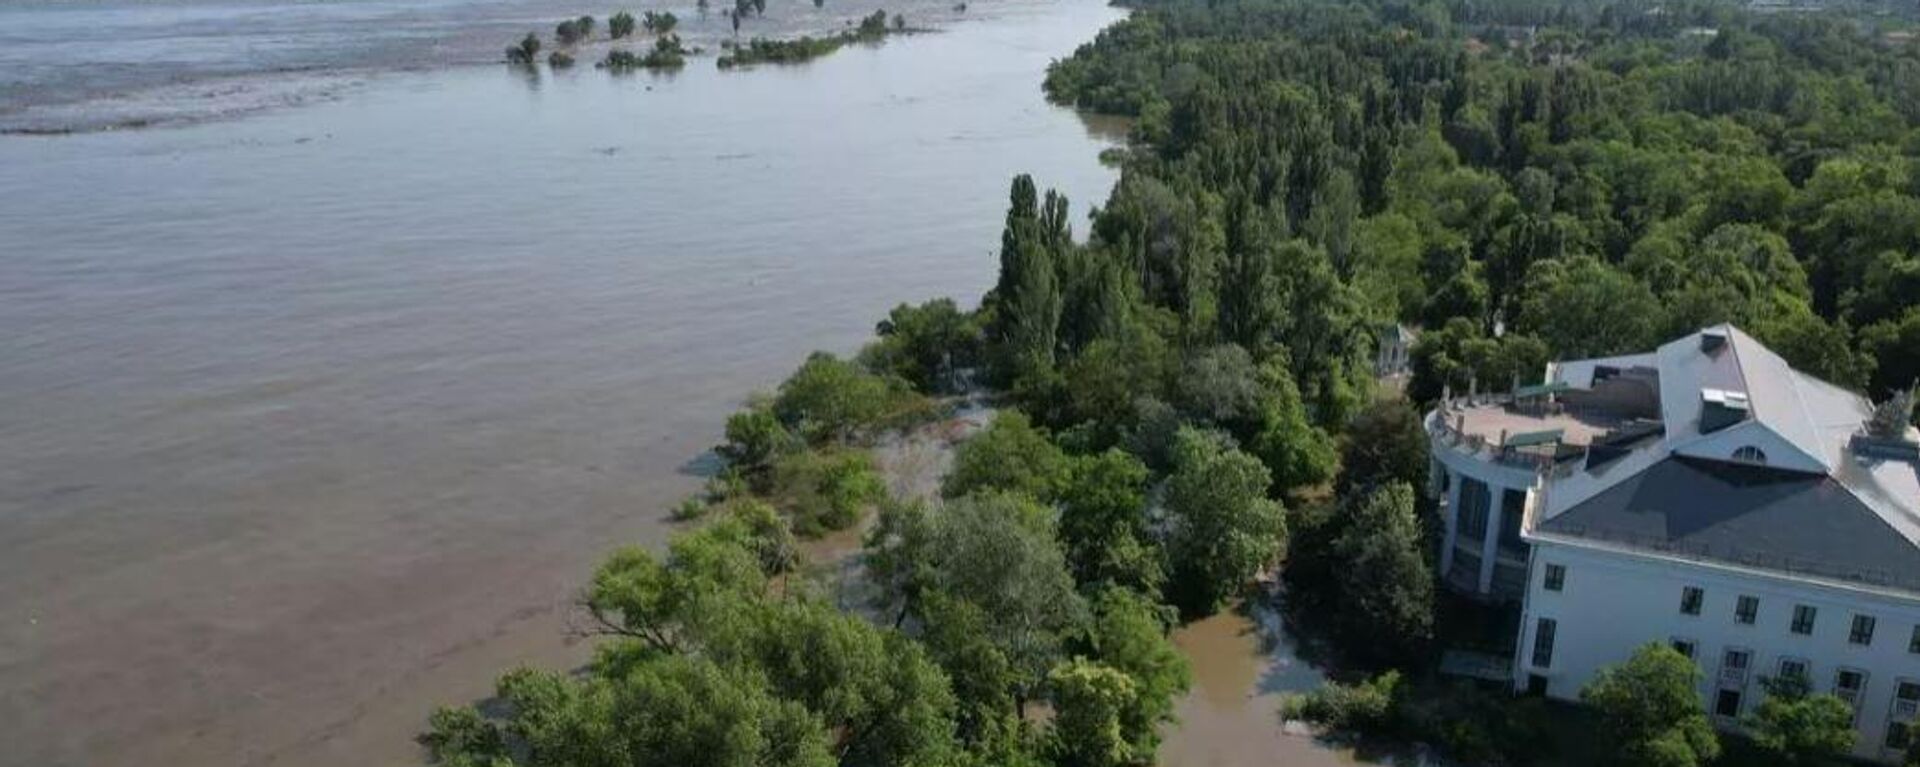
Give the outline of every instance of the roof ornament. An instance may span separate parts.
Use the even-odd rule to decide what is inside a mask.
[[[1916,384],[1911,384],[1906,389],[1895,393],[1893,397],[1875,406],[1873,414],[1867,425],[1867,433],[1879,440],[1905,441],[1907,431],[1912,423]]]

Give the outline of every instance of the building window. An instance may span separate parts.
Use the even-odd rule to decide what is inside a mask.
[[[1552,659],[1557,624],[1554,619],[1546,618],[1540,618],[1537,622],[1532,657],[1532,666],[1539,668],[1550,668]]]
[[[1866,673],[1853,669],[1841,669],[1836,674],[1833,694],[1851,707],[1857,714],[1866,684]]]
[[[1683,614],[1692,615],[1699,615],[1701,612],[1704,594],[1703,590],[1698,587],[1689,586],[1683,588],[1680,610]]]
[[[1816,608],[1806,605],[1796,605],[1794,609],[1791,626],[1791,631],[1796,634],[1808,635],[1812,633],[1817,613]]]
[[[1524,490],[1505,489],[1502,496],[1502,514],[1499,535],[1499,544],[1502,548],[1523,552],[1525,545],[1521,537],[1522,519],[1524,515],[1527,494]]]
[[[1462,479],[1460,488],[1459,537],[1475,541],[1484,541],[1486,536],[1489,511],[1491,501],[1489,489],[1485,483],[1476,479],[1467,477]]]
[[[1920,683],[1905,680],[1901,680],[1897,685],[1885,740],[1886,748],[1905,751],[1911,743],[1911,725],[1916,716],[1920,716]]]
[[[1723,689],[1718,691],[1715,707],[1715,714],[1720,717],[1729,718],[1737,718],[1740,712],[1741,691],[1737,689]]]
[[[1677,637],[1671,639],[1671,647],[1677,652],[1690,659],[1696,658],[1696,644],[1693,640]]]
[[[1543,588],[1548,591],[1559,592],[1563,590],[1566,570],[1563,565],[1549,563],[1545,565],[1544,581]],[[1916,632],[1916,637],[1920,637],[1920,632]]]
[[[1766,453],[1754,446],[1744,446],[1735,450],[1732,455],[1733,460],[1740,462],[1761,465],[1765,465],[1767,461]]]
[[[1915,654],[1920,654],[1920,625],[1916,625],[1913,629],[1910,639],[1909,646],[1909,652]]]
[[[1736,649],[1727,649],[1723,656],[1723,675],[1737,675],[1743,678],[1748,667],[1751,654],[1748,650]]]
[[[1850,643],[1858,645],[1870,645],[1872,640],[1876,622],[1874,617],[1866,615],[1854,615],[1852,622],[1849,637]]]
[[[1811,679],[1807,661],[1797,658],[1784,657],[1779,660],[1778,676],[1783,679],[1792,679],[1796,678],[1805,681]]]
[[[1757,597],[1742,595],[1737,598],[1735,615],[1737,623],[1751,625],[1756,622],[1758,603]]]

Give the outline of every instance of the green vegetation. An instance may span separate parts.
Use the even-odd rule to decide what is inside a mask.
[[[611,39],[617,40],[630,36],[636,28],[636,19],[630,12],[623,10],[616,13],[609,18],[608,26]]]
[[[536,34],[529,32],[518,45],[507,48],[505,55],[508,62],[513,64],[530,65],[534,63],[541,48],[540,41]]]
[[[563,45],[571,45],[583,39],[590,37],[595,26],[595,19],[591,16],[584,15],[576,19],[560,22],[555,28],[555,37]]]
[[[548,62],[550,67],[556,69],[570,68],[575,64],[575,60],[573,56],[563,51],[556,50],[551,52],[548,57]]]
[[[1660,641],[1645,645],[1623,664],[1602,670],[1582,692],[1582,700],[1599,712],[1619,764],[1652,767],[1693,767],[1713,761],[1720,752],[1720,745],[1705,712],[1698,690],[1701,672],[1695,662]]]
[[[663,35],[672,32],[677,28],[678,18],[672,12],[660,12],[648,11],[644,13],[643,26],[649,32]]]
[[[1856,737],[1853,725],[1855,715],[1852,707],[1832,694],[1812,694],[1805,677],[1762,679],[1766,696],[1745,723],[1754,742],[1774,763],[1788,767],[1817,767],[1839,763],[1851,750]]]
[[[626,49],[612,49],[597,67],[616,72],[623,72],[635,69],[677,69],[684,66],[688,55],[693,52],[684,47],[677,35],[667,34],[656,38],[652,47],[645,54],[636,54]]]
[[[787,64],[804,62],[830,54],[849,44],[880,41],[889,34],[887,15],[885,11],[877,11],[870,16],[863,18],[856,28],[826,37],[803,36],[792,40],[775,40],[755,37],[743,45],[728,44],[728,51],[717,60],[722,69],[761,63]],[[738,20],[745,12],[737,7],[734,15],[736,31],[738,27]],[[904,31],[904,21],[894,17],[901,22],[896,27],[896,31]],[[762,4],[759,8],[763,13],[765,0],[753,0]],[[738,4],[749,0],[737,0]]]
[[[1438,681],[1433,639],[1448,622],[1427,563],[1433,518],[1417,493],[1428,463],[1418,412],[1447,389],[1495,391],[1535,376],[1549,358],[1637,350],[1709,322],[1736,321],[1806,371],[1878,394],[1910,385],[1920,364],[1920,47],[1883,45],[1854,24],[1822,14],[1750,15],[1720,3],[1444,3],[1433,0],[1137,0],[1133,14],[1049,70],[1047,92],[1058,101],[1136,118],[1117,184],[1076,239],[1065,198],[1020,175],[1010,185],[995,285],[971,313],[946,299],[894,308],[855,358],[815,353],[777,390],[727,419],[723,473],[698,523],[660,554],[623,550],[599,571],[584,606],[607,640],[580,678],[519,671],[501,681],[502,709],[440,711],[424,740],[445,764],[826,764],[1135,765],[1147,763],[1188,677],[1167,628],[1245,598],[1278,569],[1298,624],[1323,635],[1342,682],[1288,704],[1290,713],[1338,732],[1420,740],[1469,763],[1535,764],[1577,753],[1671,767],[1710,763],[1722,751],[1698,700],[1695,665],[1657,644],[1594,680],[1582,709]],[[959,448],[938,500],[890,498],[866,447],[937,412],[936,397],[985,388],[998,416]],[[1830,702],[1778,692],[1754,712],[1755,748],[1784,763],[1823,760],[1840,743]],[[792,537],[862,525],[872,619],[834,607],[793,555]],[[836,37],[730,44],[719,66],[806,60],[905,26],[882,11]],[[1395,321],[1422,327],[1405,398],[1376,390],[1371,368],[1378,329]],[[765,6],[736,0],[734,27]]]
[[[1136,153],[1105,213],[1145,200],[1169,212],[1168,246],[1131,256],[1150,299],[1163,294],[1191,328],[1207,319],[1238,335],[1246,313],[1231,289],[1289,271],[1262,268],[1271,255],[1236,245],[1236,226],[1306,249],[1345,291],[1316,295],[1354,301],[1368,314],[1449,331],[1422,336],[1424,364],[1411,391],[1425,401],[1447,384],[1503,388],[1511,382],[1509,360],[1635,350],[1711,322],[1735,321],[1808,371],[1882,396],[1919,374],[1920,307],[1907,275],[1920,247],[1920,185],[1914,173],[1920,107],[1907,96],[1920,86],[1920,50],[1881,43],[1870,29],[1824,14],[1751,15],[1728,5],[1370,3],[1347,5],[1284,1],[1218,4],[1151,0],[1049,73],[1048,91],[1065,102],[1138,117],[1137,133],[1152,151]],[[1313,377],[1337,372],[1284,339],[1308,402],[1317,400]],[[1258,278],[1188,286],[1183,276],[1237,270]],[[1337,321],[1341,313],[1295,309],[1293,316]],[[1715,29],[1707,41],[1685,29]]]
[[[1170,529],[1167,544],[1171,581],[1169,585],[1175,601],[1188,615],[1209,615],[1240,591],[1254,576],[1278,562],[1286,547],[1284,508],[1266,495],[1270,483],[1267,470],[1258,460],[1234,448],[1229,438],[1183,426],[1176,436],[1173,451],[1174,474],[1168,479],[1166,508]]]
[[[1282,705],[1282,716],[1287,719],[1295,719],[1314,723],[1330,730],[1342,732],[1378,732],[1392,726],[1403,697],[1401,675],[1395,671],[1388,671],[1375,678],[1353,684],[1329,683],[1313,691],[1287,699]]]

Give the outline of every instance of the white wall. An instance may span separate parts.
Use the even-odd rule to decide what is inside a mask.
[[[1459,539],[1460,487],[1464,478],[1473,478],[1486,484],[1490,494],[1487,534],[1482,543],[1468,543],[1475,548],[1480,558],[1481,566],[1474,593],[1483,595],[1491,592],[1494,572],[1498,563],[1497,550],[1499,532],[1503,523],[1502,512],[1503,498],[1508,489],[1526,493],[1537,478],[1532,469],[1496,463],[1478,455],[1462,451],[1443,439],[1429,438],[1433,463],[1430,470],[1447,474],[1446,506],[1443,510],[1443,544],[1439,561],[1439,575],[1443,583],[1452,567],[1455,553],[1454,548]]]
[[[1897,681],[1920,681],[1920,655],[1909,653],[1909,641],[1920,618],[1920,600],[1730,568],[1595,548],[1588,545],[1528,536],[1533,548],[1515,665],[1515,688],[1525,690],[1530,673],[1545,675],[1550,697],[1572,700],[1600,668],[1623,662],[1642,644],[1679,637],[1695,641],[1696,659],[1704,671],[1701,690],[1711,714],[1724,649],[1735,647],[1750,650],[1753,658],[1741,704],[1742,713],[1751,712],[1763,693],[1757,677],[1775,675],[1782,656],[1808,660],[1815,692],[1832,692],[1836,673],[1844,666],[1866,672],[1868,678],[1856,721],[1860,733],[1855,754],[1878,760]],[[1538,617],[1558,621],[1550,669],[1536,669],[1531,663]],[[1871,644],[1865,647],[1848,642],[1854,614],[1873,615],[1877,621]],[[1792,634],[1790,624],[1795,604],[1813,605],[1818,611],[1812,635]],[[1691,585],[1704,589],[1702,608],[1698,616],[1681,614],[1682,588]],[[1754,625],[1736,622],[1735,604],[1741,594],[1760,599]],[[1546,563],[1567,567],[1562,592],[1543,590]]]

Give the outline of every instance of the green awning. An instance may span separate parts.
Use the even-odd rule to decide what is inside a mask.
[[[1550,383],[1522,386],[1515,389],[1512,395],[1518,398],[1533,397],[1560,393],[1571,390],[1571,386],[1562,380]]]
[[[1507,438],[1503,446],[1513,448],[1557,443],[1561,442],[1564,435],[1564,429],[1553,429],[1541,431],[1528,432],[1512,435]]]

